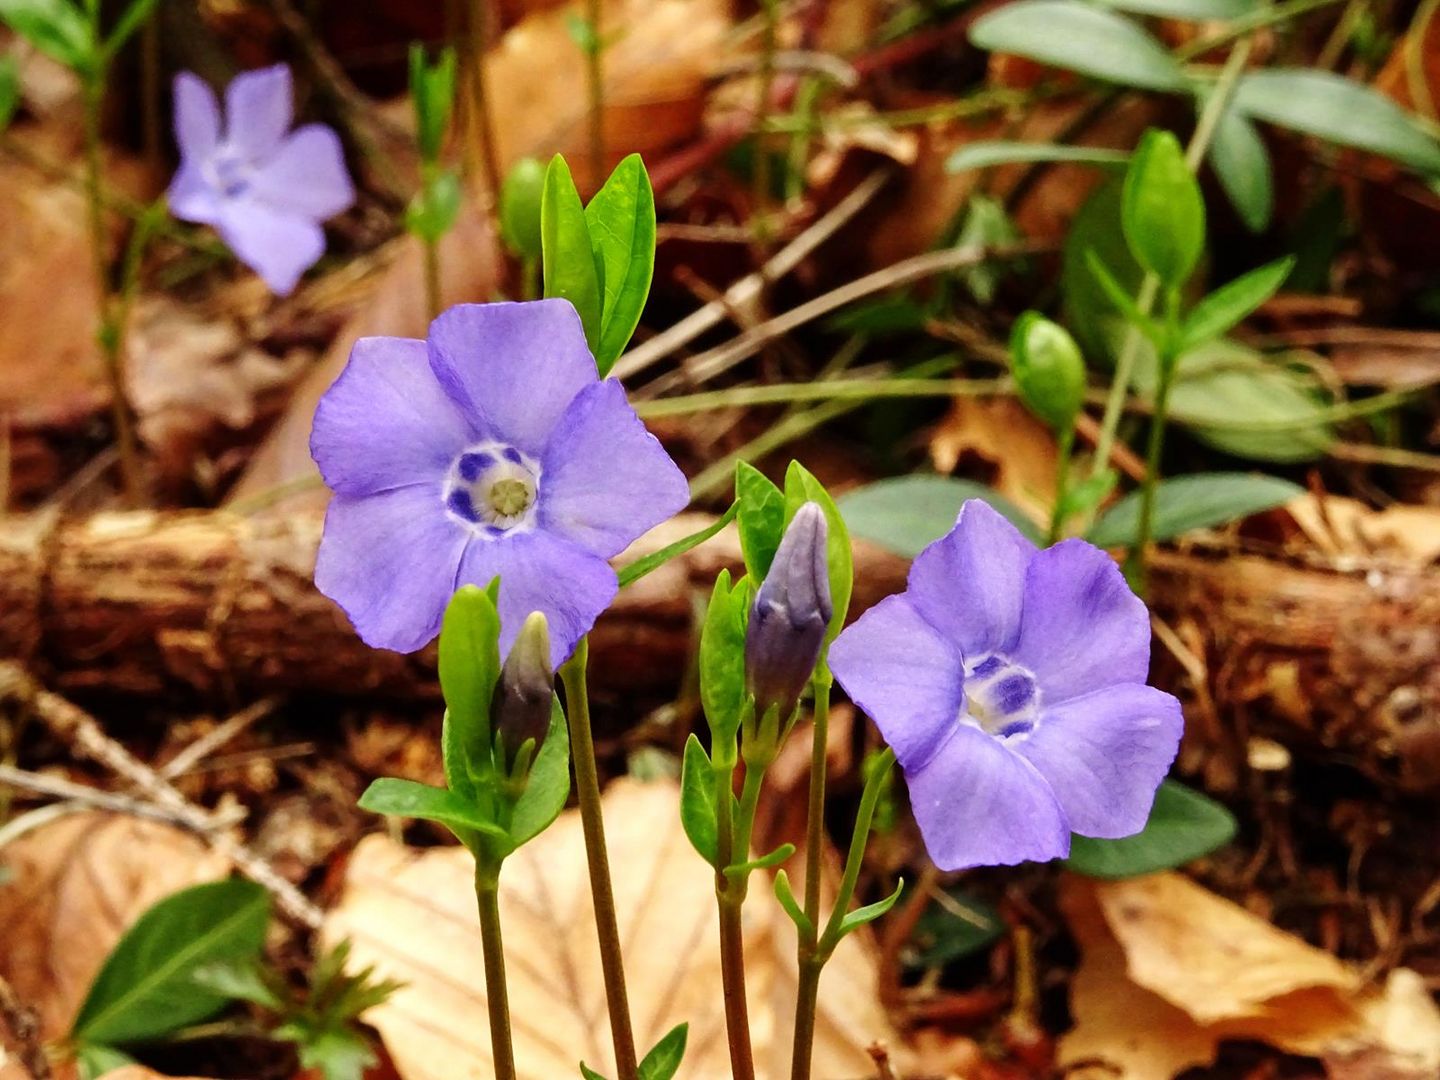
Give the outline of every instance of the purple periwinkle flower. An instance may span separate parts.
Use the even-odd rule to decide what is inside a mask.
[[[322,124],[308,124],[290,131],[293,118],[291,73],[283,64],[236,75],[227,89],[223,124],[216,96],[205,82],[189,71],[178,74],[174,84],[174,130],[182,161],[167,193],[172,211],[179,219],[212,226],[241,261],[254,270],[277,295],[289,295],[304,272],[322,256],[326,242],[320,223],[350,207],[355,195],[336,132]]]
[[[617,578],[608,561],[651,527],[671,517],[689,502],[686,479],[631,408],[618,381],[599,379],[578,315],[566,300],[457,305],[432,321],[427,340],[378,337],[357,340],[346,367],[317,405],[310,450],[333,494],[315,569],[316,586],[346,612],[363,640],[373,646],[409,653],[436,637],[448,599],[463,584],[485,586],[498,575],[502,653],[508,653],[529,613],[541,611],[548,622],[552,668],[564,661],[617,593]]]
[[[832,611],[826,552],[828,529],[823,510],[815,502],[807,502],[797,510],[784,534],[754,602],[747,627],[745,661],[748,688],[756,700],[756,713],[761,715],[774,704],[786,716],[793,708],[814,670]]]
[[[915,815],[931,858],[943,870],[1047,860],[1068,855],[1071,833],[1116,839],[1137,833],[1145,824],[1157,789],[1176,754],[1184,720],[1176,698],[1147,685],[1151,629],[1145,604],[1132,593],[1109,555],[1073,538],[1040,551],[987,504],[967,501],[951,533],[922,551],[910,568],[907,591],[882,601],[836,639],[829,662],[845,692],[876,722],[904,770]]]

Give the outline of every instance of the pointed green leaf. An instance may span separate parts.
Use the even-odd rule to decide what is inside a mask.
[[[599,340],[594,350],[600,376],[605,377],[632,337],[647,301],[653,276],[656,242],[656,217],[654,199],[648,174],[639,154],[632,154],[622,160],[584,211],[594,255],[603,268],[603,291]]]
[[[1092,277],[1115,308],[1133,325],[1154,342],[1158,342],[1160,330],[1153,319],[1141,310],[1129,292],[1114,276],[1095,251],[1086,252],[1085,261]]]
[[[775,894],[782,907],[794,923],[802,936],[808,937],[814,934],[813,924],[798,903],[788,880],[788,874],[782,868],[775,876],[773,884]]]
[[[671,560],[698,546],[719,533],[735,518],[739,508],[738,504],[733,504],[723,515],[710,525],[659,550],[635,560],[620,569],[617,574],[619,587],[623,588],[659,568]]]
[[[838,502],[852,534],[911,559],[927,546],[948,533],[954,526],[963,502],[973,498],[983,500],[1008,520],[1028,538],[1039,545],[1043,540],[1043,533],[1021,509],[992,488],[974,482],[936,475],[916,474],[878,481],[845,493]]]
[[[509,832],[512,845],[517,848],[537,836],[552,824],[564,808],[570,792],[569,743],[567,721],[557,695],[552,701],[552,714],[548,732],[530,769],[524,790],[513,808]]]
[[[584,208],[569,169],[563,157],[557,154],[551,161],[547,170],[541,208],[544,293],[547,298],[561,298],[569,300],[579,314],[591,352],[598,354],[602,324],[602,284]]]
[[[965,145],[951,155],[945,162],[946,170],[951,173],[982,169],[1002,164],[1045,162],[1086,164],[1109,168],[1122,167],[1128,162],[1130,155],[1124,151],[1103,148],[1051,143],[1041,143],[1004,140],[980,140]]]
[[[748,462],[739,461],[736,468],[735,495],[738,512],[738,530],[747,573],[752,580],[763,582],[782,537],[785,520],[785,497],[781,489]]]
[[[670,1030],[650,1051],[639,1064],[638,1068],[640,1080],[671,1080],[677,1073],[682,1062],[688,1036],[688,1023],[680,1023]]]
[[[785,518],[786,526],[805,502],[815,502],[820,506],[827,520],[827,539],[826,550],[833,614],[825,639],[827,646],[843,628],[852,592],[854,575],[852,547],[846,523],[832,497],[820,482],[797,461],[791,461],[785,480]]]
[[[1088,876],[1109,879],[1128,878],[1181,866],[1228,844],[1236,832],[1236,820],[1224,806],[1181,784],[1167,780],[1161,784],[1148,822],[1143,830],[1134,836],[1115,840],[1105,840],[1073,836],[1070,857],[1065,862],[1069,869]]]
[[[87,20],[77,5],[66,0],[0,0],[0,20],[36,49],[75,71],[83,73],[93,70],[97,59],[97,44],[93,41]]]
[[[442,754],[447,786],[461,798],[473,797],[476,780],[493,770],[490,724],[490,713],[501,662],[499,651],[500,619],[491,592],[469,584],[458,589],[445,610],[439,639],[438,654],[439,677],[447,708],[442,735]]]
[[[583,1080],[608,1080],[603,1075],[587,1067],[582,1060],[579,1065]]]
[[[1141,139],[1125,178],[1122,199],[1122,226],[1127,243],[1136,259],[1170,288],[1178,289],[1189,277],[1203,251],[1205,240],[1205,208],[1200,188],[1185,159],[1184,151],[1174,133],[1150,128]]]
[[[259,955],[270,918],[269,893],[252,882],[236,879],[195,886],[163,899],[147,910],[119,941],[94,980],[71,1028],[71,1038],[82,1043],[116,1045],[152,1040],[213,1016],[231,1000],[229,996],[197,985],[195,975],[200,968],[217,962],[253,959]]]
[[[118,52],[130,38],[144,23],[151,15],[158,0],[131,0],[131,2],[114,26],[104,45],[105,52],[111,56]]]
[[[709,757],[693,731],[686,741],[682,761],[680,797],[680,817],[686,835],[701,858],[713,867],[718,859],[717,820],[715,797],[716,786],[714,770]]]
[[[750,588],[745,578],[732,586],[728,570],[722,570],[717,577],[702,629],[699,653],[699,677],[702,706],[712,733],[712,748],[731,747],[743,719],[747,698],[745,679],[744,649],[749,613]]]
[[[98,1080],[110,1073],[136,1064],[135,1059],[119,1050],[103,1044],[80,1044],[76,1050],[76,1062],[81,1080]]]
[[[1194,306],[1182,322],[1179,349],[1184,352],[1220,337],[1250,314],[1277,292],[1294,266],[1294,258],[1287,256],[1245,274],[1207,295]]]
[[[485,819],[476,807],[453,791],[401,778],[379,778],[372,782],[357,803],[361,808],[379,814],[433,821],[446,826],[464,842],[467,838],[465,832],[481,834],[496,840],[509,841],[509,835],[494,823]]]
[[[1244,225],[1252,232],[1262,232],[1272,221],[1274,205],[1273,174],[1269,152],[1255,125],[1232,105],[1226,110],[1218,124],[1207,156],[1219,182]]]
[[[769,853],[743,863],[732,865],[724,869],[726,874],[736,877],[742,877],[756,870],[768,869],[786,861],[795,853],[795,845],[791,843],[784,843]]]
[[[904,887],[904,882],[902,878],[893,893],[881,900],[862,907],[846,914],[840,924],[840,933],[842,937],[879,918],[891,910],[900,897]]]
[[[1166,541],[1194,529],[1214,527],[1280,506],[1303,494],[1304,488],[1284,479],[1258,474],[1231,472],[1193,474],[1163,481],[1156,487],[1152,540]],[[1138,534],[1141,503],[1140,492],[1135,492],[1118,502],[1098,519],[1085,539],[1099,547],[1121,547],[1133,544]]]

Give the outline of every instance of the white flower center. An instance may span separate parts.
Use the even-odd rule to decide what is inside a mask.
[[[491,539],[533,527],[539,488],[540,470],[537,463],[513,448],[495,441],[465,449],[452,465],[445,487],[444,501],[450,515],[468,526],[480,537]]]
[[[979,728],[988,734],[1003,739],[1028,734],[1039,719],[1041,693],[1032,672],[996,653],[967,666],[964,682],[965,706],[958,720]]]

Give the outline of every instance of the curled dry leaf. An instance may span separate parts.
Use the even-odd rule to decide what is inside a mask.
[[[930,439],[930,456],[936,471],[944,475],[956,473],[987,483],[1039,521],[1047,520],[1054,499],[1057,458],[1056,442],[1048,429],[1015,398],[980,399],[972,397],[957,397]]]
[[[67,816],[41,826],[0,850],[0,863],[11,875],[0,888],[0,974],[13,988],[18,998],[38,1011],[43,1038],[56,1038],[66,1032],[94,977],[122,933],[153,903],[183,888],[226,876],[230,862],[184,830],[162,823],[110,814],[88,812]]]
[[[1368,986],[1352,968],[1178,874],[1166,873],[1126,881],[1099,883],[1071,877],[1066,882],[1061,904],[1084,956],[1072,986],[1073,1029],[1060,1043],[1060,1063],[1078,1067],[1069,1075],[1117,1080],[1169,1080],[1188,1067],[1212,1062],[1221,1041],[1228,1039],[1262,1040],[1284,1051],[1321,1058],[1335,1080],[1369,1076],[1398,1080],[1432,1080],[1440,1069],[1440,1014],[1417,973],[1404,969],[1393,971],[1383,987]]]
[[[1304,494],[1286,504],[1286,510],[1305,534],[1322,553],[1334,559],[1388,557],[1412,566],[1425,566],[1440,559],[1440,507],[1398,504],[1376,511],[1356,500],[1338,496]]]
[[[416,852],[377,834],[363,841],[351,858],[344,895],[321,931],[328,945],[349,937],[356,966],[375,964],[379,976],[403,981],[404,988],[365,1017],[382,1036],[403,1080],[443,1080],[487,1074],[491,1060],[470,855],[456,846]],[[684,1080],[719,1080],[730,1075],[719,990],[720,972],[712,877],[681,832],[675,783],[621,780],[609,787],[603,800],[636,1040],[647,1047],[681,1020],[690,1023]],[[500,899],[518,1073],[527,1077],[575,1076],[579,1058],[602,1073],[614,1073],[579,813],[568,810],[548,831],[505,862]],[[758,1076],[768,1078],[787,1076],[795,994],[793,931],[757,873],[746,910],[747,975]],[[895,1047],[897,1039],[876,999],[874,961],[858,935],[843,943],[823,976],[814,1073],[822,1077],[861,1076],[874,1072],[864,1048],[878,1038]]]

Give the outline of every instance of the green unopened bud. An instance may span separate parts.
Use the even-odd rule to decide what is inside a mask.
[[[1065,432],[1072,427],[1083,404],[1086,387],[1086,374],[1082,355],[1071,335],[1061,326],[1035,311],[1027,311],[1014,323],[1010,343],[1012,369],[1022,399],[1027,407],[1056,431]]]
[[[492,722],[510,761],[527,740],[534,739],[536,752],[550,728],[554,675],[550,663],[550,645],[547,621],[541,612],[533,612],[527,618],[504,663],[495,691],[492,709]]]
[[[416,138],[422,161],[433,164],[439,159],[453,107],[456,82],[456,54],[450,47],[442,51],[433,65],[427,64],[424,46],[416,44],[411,47],[409,58],[410,87],[416,119]]]
[[[542,253],[541,208],[546,172],[545,166],[536,158],[523,158],[514,165],[502,183],[499,210],[502,237],[507,247],[516,257],[526,259],[539,259]]]

